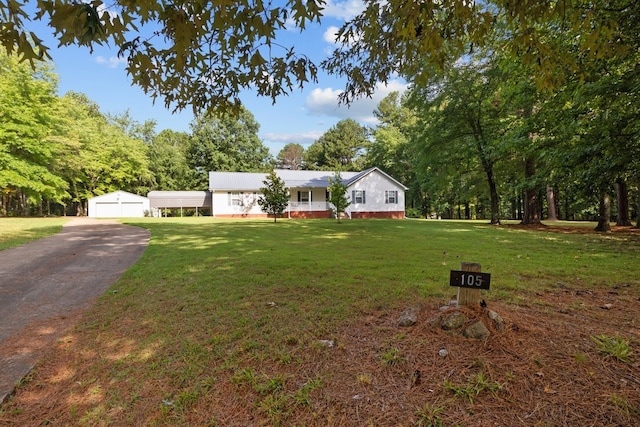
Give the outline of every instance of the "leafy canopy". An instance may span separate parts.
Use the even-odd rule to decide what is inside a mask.
[[[53,30],[61,45],[82,45],[92,49],[95,45],[112,44],[119,48],[119,54],[128,60],[127,70],[132,80],[154,99],[161,98],[167,107],[176,111],[191,106],[196,114],[206,111],[239,111],[239,91],[254,87],[259,95],[276,98],[317,79],[318,67],[302,52],[277,42],[278,32],[287,29],[304,30],[310,23],[320,23],[325,0],[291,0],[276,2],[249,0],[208,2],[180,0],[169,2],[123,0],[119,2],[42,0],[28,7],[16,0],[0,0],[0,42],[6,51],[31,62],[50,57],[47,46],[27,26],[32,19],[44,20]],[[441,68],[477,47],[497,42],[497,47],[531,66],[542,87],[556,84],[555,76],[558,69],[574,69],[584,57],[607,57],[635,47],[635,37],[620,30],[618,22],[635,11],[636,3],[618,0],[514,1],[420,0],[367,1],[362,12],[344,24],[337,34],[338,48],[320,66],[330,73],[346,76],[348,80],[341,99],[348,102],[359,96],[372,94],[377,82],[385,82],[397,74],[415,76],[418,84],[429,78],[434,68]],[[556,47],[553,35],[566,31],[576,33],[574,47]],[[498,24],[505,28],[497,41],[491,33]]]

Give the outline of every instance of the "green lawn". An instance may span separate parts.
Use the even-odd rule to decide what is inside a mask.
[[[140,260],[96,303],[77,330],[81,341],[72,343],[75,360],[69,364],[78,368],[71,394],[99,394],[98,403],[76,408],[78,424],[90,425],[109,418],[109,408],[126,408],[128,418],[118,415],[120,421],[188,425],[191,408],[211,407],[205,400],[225,398],[230,383],[237,388],[238,400],[256,394],[260,412],[275,425],[285,422],[292,413],[305,407],[313,390],[322,387],[323,371],[296,373],[297,367],[323,365],[317,342],[332,339],[338,330],[369,313],[400,310],[418,300],[433,299],[447,303],[456,291],[448,286],[449,270],[459,269],[461,262],[475,262],[492,275],[491,289],[482,298],[518,304],[534,292],[561,283],[571,286],[603,285],[640,284],[640,239],[638,235],[557,233],[490,226],[483,222],[405,220],[303,221],[225,221],[206,218],[127,219],[126,223],[150,229],[151,243]],[[283,366],[286,373],[278,373],[274,366]],[[150,392],[158,399],[149,402]]]
[[[20,245],[61,231],[63,224],[67,222],[70,218],[0,218],[0,250]]]

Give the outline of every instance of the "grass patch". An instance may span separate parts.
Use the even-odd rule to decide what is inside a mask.
[[[453,392],[454,396],[457,397],[462,398],[469,401],[469,403],[473,403],[477,396],[486,391],[491,392],[495,392],[502,389],[502,385],[487,378],[485,378],[484,374],[481,372],[472,376],[471,376],[465,384],[457,384],[445,379],[444,386],[445,389]]]
[[[631,363],[633,360],[633,351],[628,340],[625,339],[618,336],[609,336],[602,334],[600,335],[591,337],[597,346],[598,352],[606,355],[626,363]]]
[[[62,225],[70,220],[67,218],[0,218],[0,250],[22,245],[31,241],[55,234],[62,230]]]
[[[443,414],[446,409],[446,405],[436,405],[427,403],[423,407],[416,410],[416,415],[417,419],[416,426],[423,427],[444,427],[445,425],[442,419]]]

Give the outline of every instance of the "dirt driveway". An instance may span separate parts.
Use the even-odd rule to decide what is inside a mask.
[[[64,225],[62,233],[15,248],[0,251],[0,403],[12,392],[15,384],[27,375],[34,365],[52,343],[74,324],[80,314],[90,306],[95,299],[120,277],[125,270],[137,261],[147,247],[150,233],[145,229],[119,224],[115,221],[84,218],[75,218]]]

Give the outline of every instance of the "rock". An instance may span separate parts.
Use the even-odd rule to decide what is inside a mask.
[[[466,322],[467,318],[463,313],[459,312],[454,312],[450,314],[443,317],[441,324],[442,329],[447,330],[455,329],[460,327]]]
[[[319,340],[319,343],[326,346],[327,347],[331,348],[334,347],[335,343],[334,340]]]
[[[494,325],[499,331],[503,331],[505,328],[505,322],[497,312],[490,310],[487,312],[489,318],[493,321]]]
[[[486,339],[490,334],[490,332],[486,326],[482,321],[477,321],[465,328],[463,332],[463,336],[467,338]]]
[[[440,349],[438,353],[440,357],[445,357],[449,354],[448,350],[444,349]]]
[[[442,316],[441,315],[437,315],[439,316],[436,316],[427,321],[427,324],[431,327],[433,328],[437,328],[441,327]]]
[[[422,308],[421,304],[407,308],[400,316],[398,320],[398,325],[402,327],[406,327],[415,325],[417,321],[418,314]]]

